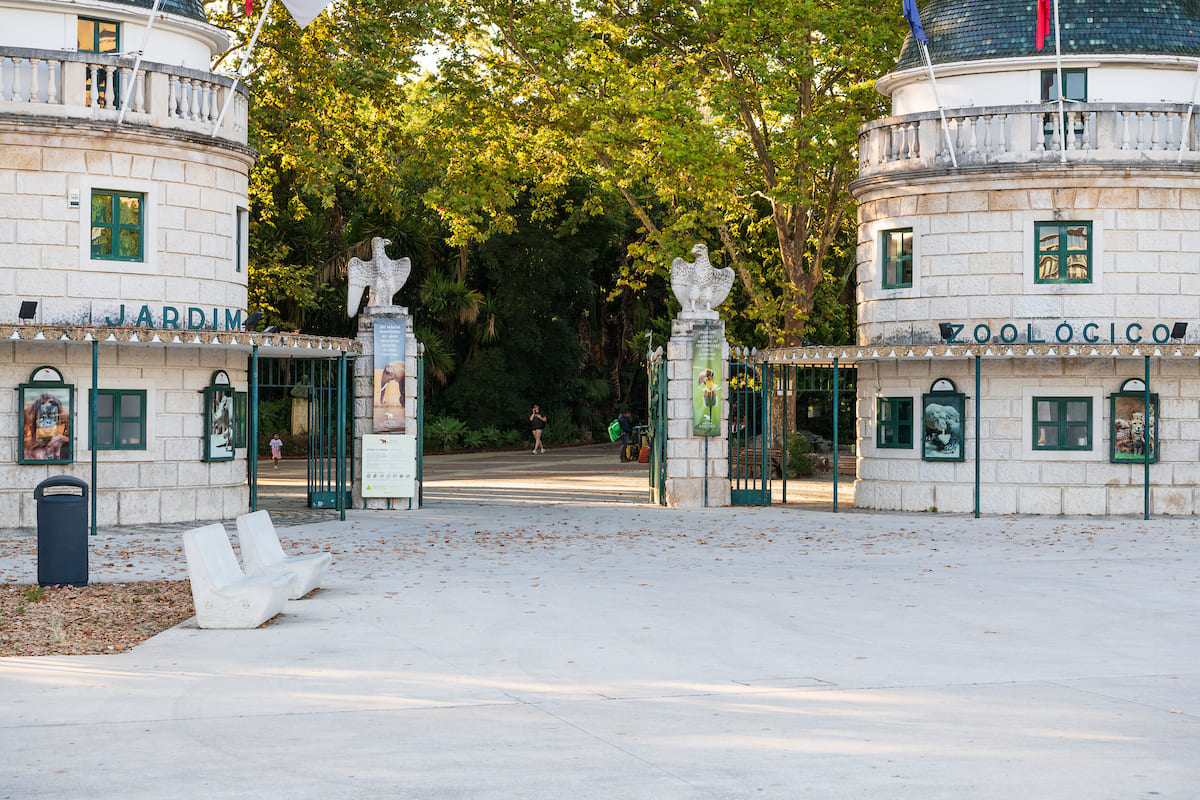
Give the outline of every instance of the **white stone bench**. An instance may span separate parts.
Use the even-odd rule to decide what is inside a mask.
[[[197,621],[200,628],[254,628],[282,611],[295,582],[293,574],[275,574],[264,576],[247,576],[242,572],[223,526],[218,523],[184,532],[184,546]]]
[[[293,573],[296,577],[289,599],[298,599],[318,587],[332,560],[332,555],[324,552],[305,555],[288,556],[284,553],[269,514],[265,509],[237,517],[238,536],[246,572],[250,575]]]

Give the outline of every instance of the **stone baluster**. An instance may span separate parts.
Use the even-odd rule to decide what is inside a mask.
[[[1145,149],[1146,141],[1144,126],[1144,117],[1142,112],[1134,112],[1137,127],[1136,134],[1136,150],[1141,151]]]
[[[214,122],[218,112],[215,102],[216,93],[214,84],[208,81],[204,82],[205,104],[205,109],[204,122],[207,123]]]
[[[1007,128],[1008,124],[1008,114],[998,114],[994,116],[998,119],[997,134],[996,153],[1001,154],[1008,153],[1010,149],[1010,145]]]
[[[1163,149],[1159,127],[1159,122],[1161,115],[1159,112],[1150,112],[1151,122],[1151,135],[1150,150],[1156,150]]]
[[[1075,134],[1079,117],[1078,112],[1072,111],[1066,114],[1067,135],[1066,136],[1066,150],[1073,151],[1077,149],[1077,142]]]
[[[984,132],[983,148],[985,155],[989,156],[993,154],[992,128],[995,115],[990,114],[986,114],[982,116]]]
[[[99,69],[98,65],[92,64],[88,64],[88,68],[90,75],[90,85],[88,89],[88,101],[87,105],[94,109],[99,107]]]
[[[968,155],[973,156],[977,155],[978,151],[978,132],[979,116],[972,116],[966,118],[970,134],[968,145]]]
[[[29,101],[32,103],[41,103],[42,99],[39,75],[41,59],[29,59],[30,69],[30,78]]]
[[[1035,112],[1030,115],[1031,128],[1033,144],[1033,148],[1036,153],[1041,153],[1045,152],[1045,145],[1043,115],[1041,112]]]
[[[146,107],[145,103],[146,97],[146,85],[147,73],[143,70],[137,77],[137,84],[135,88],[135,103],[134,110],[140,113],[146,113]]]
[[[58,86],[59,62],[55,60],[47,60],[47,75],[46,98],[47,103],[52,104],[59,104],[59,99]]]
[[[1129,122],[1130,112],[1124,111],[1120,113],[1120,136],[1119,150],[1130,150],[1130,127]]]
[[[168,76],[168,84],[169,90],[168,94],[167,117],[172,118],[177,117],[178,89],[178,79],[174,76]]]
[[[1080,115],[1082,123],[1082,150],[1091,150],[1095,149],[1095,145],[1093,141],[1093,132],[1095,128],[1097,115],[1093,112],[1085,112]]]

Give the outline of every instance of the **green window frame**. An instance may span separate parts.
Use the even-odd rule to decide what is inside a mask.
[[[138,262],[143,260],[144,224],[144,212],[145,198],[144,194],[95,189],[91,192],[91,259]]]
[[[883,268],[882,285],[884,289],[911,288],[913,281],[913,228],[884,230],[881,235],[881,245],[883,256]]]
[[[94,412],[96,421],[96,434],[95,449],[100,450],[146,450],[146,390],[97,389],[97,407]]]
[[[1063,99],[1067,102],[1087,102],[1087,68],[1062,69],[1063,79],[1066,89]],[[1041,70],[1041,100],[1045,103],[1058,101],[1058,79],[1056,70]]]
[[[78,52],[103,53],[114,53],[120,51],[120,23],[110,20],[80,16],[77,19],[77,48]]]
[[[1051,284],[1092,283],[1091,267],[1093,234],[1091,221],[1035,222],[1035,283]]]
[[[1040,451],[1089,451],[1093,449],[1093,397],[1048,397],[1034,396],[1032,400],[1032,449]]]
[[[248,394],[244,392],[234,392],[234,448],[247,448],[248,427],[247,423],[248,413]]]
[[[891,449],[913,449],[913,416],[914,400],[910,397],[878,397],[877,404],[876,444],[878,448]]]
[[[77,18],[77,50],[84,53],[115,54],[120,52],[120,23],[115,21],[81,16]],[[98,104],[103,108],[107,102],[106,93],[107,81],[112,80],[114,99],[114,108],[119,108],[120,100],[120,81],[118,68],[114,66],[106,66],[98,68],[94,77],[93,69],[90,65],[86,71],[86,104],[91,105],[91,90],[93,77],[98,81],[97,88],[99,95]]]

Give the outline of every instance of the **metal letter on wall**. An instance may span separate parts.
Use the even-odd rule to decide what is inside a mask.
[[[692,386],[693,408],[693,434],[697,436],[719,436],[721,432],[721,393],[723,382],[723,337],[720,327],[705,326],[697,328],[693,335],[693,375]]]
[[[373,433],[405,433],[405,353],[407,329],[406,320],[382,317],[376,319],[374,325],[374,360]]]

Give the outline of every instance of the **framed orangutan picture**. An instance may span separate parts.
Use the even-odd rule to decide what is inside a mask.
[[[67,464],[73,462],[74,386],[63,383],[61,372],[51,367],[41,367],[32,373],[30,382],[19,386],[20,424],[21,447],[17,461],[22,464]]]

